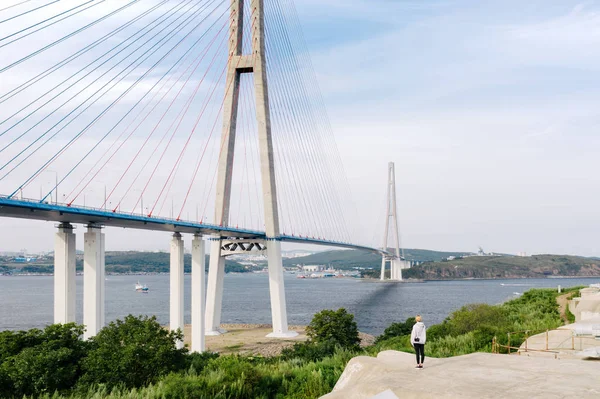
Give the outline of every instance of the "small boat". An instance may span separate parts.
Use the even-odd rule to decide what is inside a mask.
[[[135,286],[135,290],[138,292],[142,292],[147,293],[149,289],[148,288],[146,285],[143,285],[138,281]]]

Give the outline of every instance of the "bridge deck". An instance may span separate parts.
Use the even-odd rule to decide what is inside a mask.
[[[241,238],[267,239],[265,232],[202,223],[158,217],[150,217],[146,215],[130,213],[114,212],[110,210],[43,202],[37,200],[15,199],[0,195],[0,217],[7,217],[71,223],[78,224],[96,224],[104,226],[195,234],[218,236],[225,238],[233,237]],[[380,249],[364,246],[316,238],[285,235],[281,235],[280,240],[286,242],[293,242],[353,249],[359,249],[384,254]]]

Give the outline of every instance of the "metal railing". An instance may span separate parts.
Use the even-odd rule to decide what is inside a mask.
[[[566,330],[551,330],[547,329],[538,331],[530,330],[511,332],[507,333],[507,345],[501,344],[495,335],[492,341],[492,353],[499,354],[503,353],[510,354],[517,353],[519,356],[521,353],[534,352],[553,353],[557,357],[561,350],[577,350],[576,345],[576,339],[579,338],[579,350],[583,350],[583,339],[596,339],[592,336],[585,336],[577,335],[575,331],[571,331],[570,337],[568,337],[556,345],[554,343],[550,348],[550,338],[549,340],[550,331],[568,331]],[[540,334],[545,333],[544,349],[528,348],[528,340],[531,336]],[[524,342],[519,346],[511,346],[511,337],[518,335],[524,335]],[[569,340],[570,342],[566,344]]]

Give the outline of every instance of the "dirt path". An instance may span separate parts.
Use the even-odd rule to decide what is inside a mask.
[[[566,312],[568,304],[569,301],[574,293],[575,292],[569,292],[571,293],[564,294],[557,297],[556,299],[559,306],[559,310],[560,316],[563,321],[565,324],[569,324],[570,322],[567,317]]]

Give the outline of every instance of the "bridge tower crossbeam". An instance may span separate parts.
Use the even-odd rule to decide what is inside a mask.
[[[231,6],[229,55],[223,116],[222,148],[219,159],[215,208],[215,223],[220,226],[227,226],[229,221],[234,152],[235,146],[241,74],[253,73],[254,81],[262,187],[265,216],[266,250],[268,263],[273,332],[268,336],[282,338],[298,335],[288,329],[284,287],[275,171],[272,139],[265,51],[264,0],[231,0]],[[237,238],[219,236],[212,238],[207,291],[206,324],[207,335],[217,335],[224,332],[220,327],[222,303],[225,256],[229,254],[223,241]],[[251,17],[251,30],[252,54],[243,54],[244,8],[246,1],[250,1]]]

